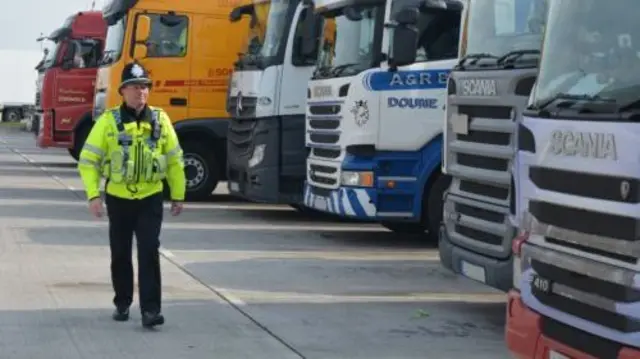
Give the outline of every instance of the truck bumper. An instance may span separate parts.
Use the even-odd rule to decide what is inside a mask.
[[[290,116],[261,118],[250,120],[238,120],[234,119],[230,121],[227,139],[227,174],[229,191],[232,195],[257,202],[283,204],[302,204],[303,189],[306,167],[305,163],[307,154],[304,144],[304,116]]]
[[[448,236],[444,226],[441,226],[439,233],[439,250],[440,260],[443,266],[456,273],[464,276],[505,292],[512,288],[513,260],[511,256],[505,260],[501,260],[485,256],[471,251],[456,245],[452,242]]]
[[[625,347],[618,344],[554,321],[531,310],[522,302],[519,291],[512,290],[508,292],[507,311],[507,324],[505,332],[507,347],[513,356],[520,359],[596,359],[605,357],[615,359],[629,359],[640,358],[640,349]],[[588,346],[599,353],[588,353],[577,348],[585,348]]]
[[[305,182],[304,195],[304,206],[323,212],[334,214],[339,216],[363,220],[376,220],[376,208],[372,200],[376,194],[374,189],[367,188],[341,187],[331,190],[312,186]]]

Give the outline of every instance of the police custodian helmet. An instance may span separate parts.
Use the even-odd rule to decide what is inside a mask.
[[[136,62],[133,62],[126,65],[123,70],[121,77],[121,82],[119,88],[120,91],[124,86],[131,84],[145,84],[151,87],[152,83],[147,70],[143,66]]]

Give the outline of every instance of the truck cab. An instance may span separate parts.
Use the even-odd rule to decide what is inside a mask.
[[[564,0],[550,1],[538,77],[518,130],[517,173],[517,210],[520,219],[518,235],[513,242],[514,258],[514,288],[508,293],[506,341],[512,355],[521,358],[546,358],[571,359],[602,358],[623,359],[640,358],[640,241],[638,229],[640,221],[640,147],[640,28],[636,19],[640,4],[631,0],[592,1]]]
[[[536,78],[543,32],[546,19],[547,0],[496,0],[482,1],[472,0],[466,10],[462,29],[460,59],[450,74],[448,87],[443,170],[453,178],[445,196],[443,223],[440,232],[439,249],[441,264],[457,273],[506,292],[512,286],[512,261],[511,244],[515,231],[514,158],[518,140],[516,131]]]
[[[94,87],[99,61],[102,55],[106,33],[106,25],[99,10],[75,13],[68,17],[61,27],[52,32],[49,36],[39,39],[48,51],[37,67],[38,75],[35,104],[35,120],[37,131],[36,142],[38,147],[43,148],[55,147],[68,149],[70,154],[77,160],[84,141],[76,141],[78,131],[85,131],[84,136],[88,135],[87,128],[78,125],[90,121],[91,117]]]
[[[236,61],[229,87],[227,110],[231,117],[227,138],[227,175],[230,194],[258,202],[279,203],[300,206],[302,202],[303,185],[306,173],[305,122],[305,107],[308,81],[315,67],[318,40],[316,36],[318,19],[314,13],[312,2],[299,0],[283,1],[257,1],[244,7],[235,9],[231,16],[232,21],[238,21],[244,14],[251,19],[249,38],[245,49]]]
[[[106,44],[96,81],[94,101],[94,119],[108,109],[118,106],[122,101],[118,91],[122,70],[126,64],[137,61],[149,71],[153,83],[148,102],[165,110],[171,118],[183,149],[187,181],[186,200],[198,200],[210,197],[220,180],[225,180],[228,115],[225,109],[229,78],[233,70],[233,63],[244,42],[249,28],[245,20],[232,24],[227,17],[230,11],[242,3],[238,1],[216,1],[184,0],[173,2],[154,0],[113,0],[104,5],[103,16],[108,25]]]
[[[324,17],[317,67],[309,84],[309,98],[307,102],[307,127],[306,142],[310,152],[307,162],[307,179],[305,187],[305,205],[313,209],[367,221],[377,221],[393,231],[422,233],[427,229],[432,237],[437,231],[442,213],[442,194],[450,182],[440,173],[442,135],[447,77],[457,58],[460,22],[464,1],[417,1],[411,0],[361,1],[316,1],[316,11]]]

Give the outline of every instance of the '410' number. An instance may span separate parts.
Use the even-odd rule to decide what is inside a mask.
[[[550,293],[552,290],[552,282],[549,280],[536,275],[534,275],[532,281],[532,286],[539,291],[545,293]]]

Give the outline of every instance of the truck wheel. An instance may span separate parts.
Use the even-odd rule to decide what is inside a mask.
[[[8,109],[3,112],[3,122],[19,122],[20,120],[20,111],[17,109]]]
[[[220,175],[220,169],[212,149],[197,142],[187,142],[182,146],[183,150],[186,181],[186,200],[200,200],[208,198],[215,189],[219,181]]]
[[[429,237],[433,240],[437,240],[440,225],[443,219],[443,205],[444,207],[443,197],[445,192],[449,187],[451,183],[451,177],[446,175],[438,174],[435,180],[431,183],[431,187],[426,197],[426,203],[423,202],[423,221],[426,225]]]
[[[388,222],[383,221],[379,223],[386,228],[396,233],[403,234],[421,234],[425,232],[426,228],[422,223],[418,223]]]
[[[87,138],[90,132],[90,126],[86,125],[83,125],[75,131],[74,147],[68,149],[69,154],[77,161],[79,160],[80,154]]]

